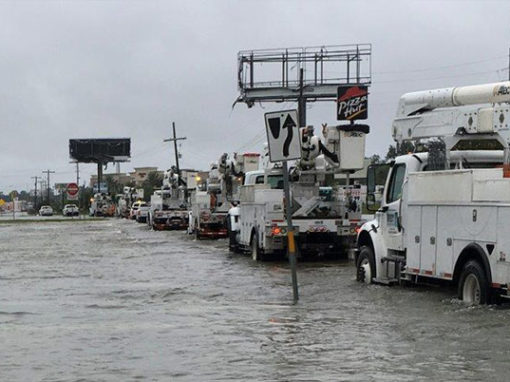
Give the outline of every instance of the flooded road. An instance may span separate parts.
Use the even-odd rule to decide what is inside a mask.
[[[452,297],[452,292],[433,288],[408,288],[361,285],[355,282],[353,266],[348,263],[299,263],[300,303],[293,307],[287,263],[254,263],[246,256],[229,254],[225,242],[194,241],[181,232],[152,232],[144,225],[122,220],[84,222],[0,224],[0,381],[351,381],[508,380],[506,367],[510,357],[510,310],[506,307],[468,308]]]

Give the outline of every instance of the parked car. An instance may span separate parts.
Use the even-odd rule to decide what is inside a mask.
[[[52,216],[53,214],[53,210],[51,206],[47,205],[42,205],[39,211],[39,215],[42,216]]]
[[[63,209],[63,215],[66,216],[79,216],[79,211],[78,207],[74,204],[66,204]]]
[[[141,201],[137,201],[132,204],[131,207],[129,215],[129,219],[134,220],[136,219],[136,213],[139,208],[141,203],[142,203]]]
[[[150,206],[148,203],[142,202],[139,205],[138,209],[136,211],[136,221],[140,223],[146,223],[147,221]]]

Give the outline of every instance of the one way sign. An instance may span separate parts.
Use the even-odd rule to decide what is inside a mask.
[[[270,162],[277,162],[297,159],[301,158],[301,148],[298,123],[297,125],[298,117],[297,110],[288,110],[284,111],[265,113],[265,119],[269,150]]]

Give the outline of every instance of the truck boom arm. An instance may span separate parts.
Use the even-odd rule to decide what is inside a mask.
[[[447,151],[451,149],[460,141],[476,139],[481,140],[494,139],[499,142],[505,151],[505,163],[509,162],[510,122],[510,81],[497,83],[461,87],[430,90],[404,94],[400,100],[396,117],[393,122],[392,134],[395,141],[401,143],[407,140],[417,140],[431,138],[439,138],[444,139]]]

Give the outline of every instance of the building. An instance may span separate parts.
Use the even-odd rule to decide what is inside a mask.
[[[123,186],[130,185],[133,181],[132,177],[128,174],[122,173],[110,173],[106,174],[103,174],[103,181],[104,183],[107,177],[112,177],[112,180]],[[91,175],[89,183],[89,187],[93,188],[97,183],[97,175]]]
[[[157,167],[135,167],[133,172],[128,173],[130,174],[131,180],[135,182],[135,187],[141,187],[143,183],[148,177],[150,173],[158,173],[163,179],[164,171],[160,171]]]

